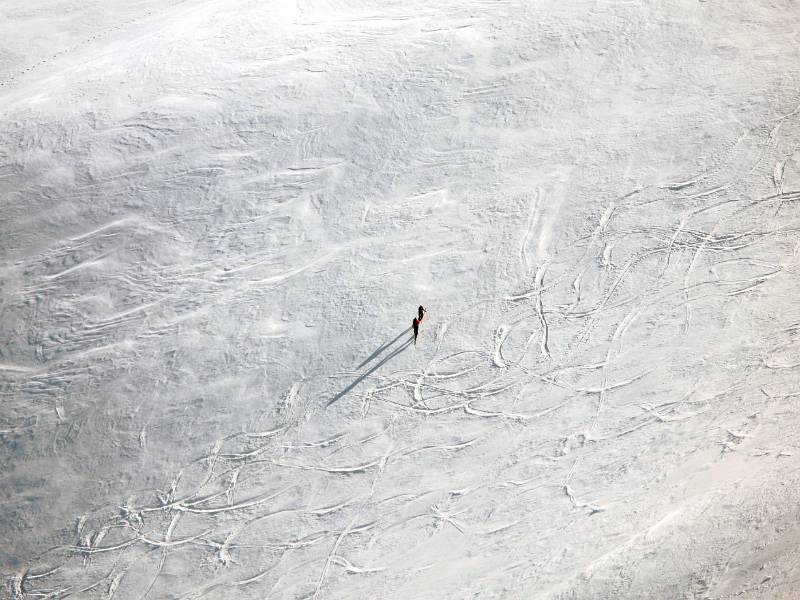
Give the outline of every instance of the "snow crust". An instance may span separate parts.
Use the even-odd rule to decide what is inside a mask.
[[[304,598],[481,599],[798,598],[800,473],[798,243],[800,224],[800,9],[795,2],[642,1],[584,0],[416,2],[209,0],[0,2],[0,596],[11,598]],[[428,309],[415,347],[409,329],[419,303]]]

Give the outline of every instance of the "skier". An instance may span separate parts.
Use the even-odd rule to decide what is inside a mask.
[[[412,322],[412,325],[414,337],[414,343],[416,344],[417,339],[418,335],[419,326],[423,318],[426,311],[423,306],[420,305],[418,308],[418,317],[415,317]]]

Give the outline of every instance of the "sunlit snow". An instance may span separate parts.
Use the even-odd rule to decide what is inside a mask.
[[[790,599],[800,597],[800,437],[800,286],[800,7],[795,1],[732,2],[693,0],[389,1],[121,0],[0,0],[0,594],[1,598],[178,599]],[[420,303],[428,309],[414,346],[410,326]]]

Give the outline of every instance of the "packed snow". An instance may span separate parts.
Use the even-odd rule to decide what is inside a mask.
[[[747,599],[800,597],[800,414],[800,286],[800,6],[791,0],[760,2],[605,0],[366,2],[362,0],[0,1],[0,595],[4,598],[223,599]],[[419,304],[428,309],[414,345],[410,326]]]

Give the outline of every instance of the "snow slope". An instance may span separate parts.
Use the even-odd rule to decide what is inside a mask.
[[[14,598],[526,598],[796,598],[800,592],[798,431],[800,310],[797,303],[800,217],[800,9],[795,2],[584,0],[413,2],[212,0],[24,3],[0,0],[0,596]],[[416,348],[409,343],[411,320],[420,302],[429,308]]]

